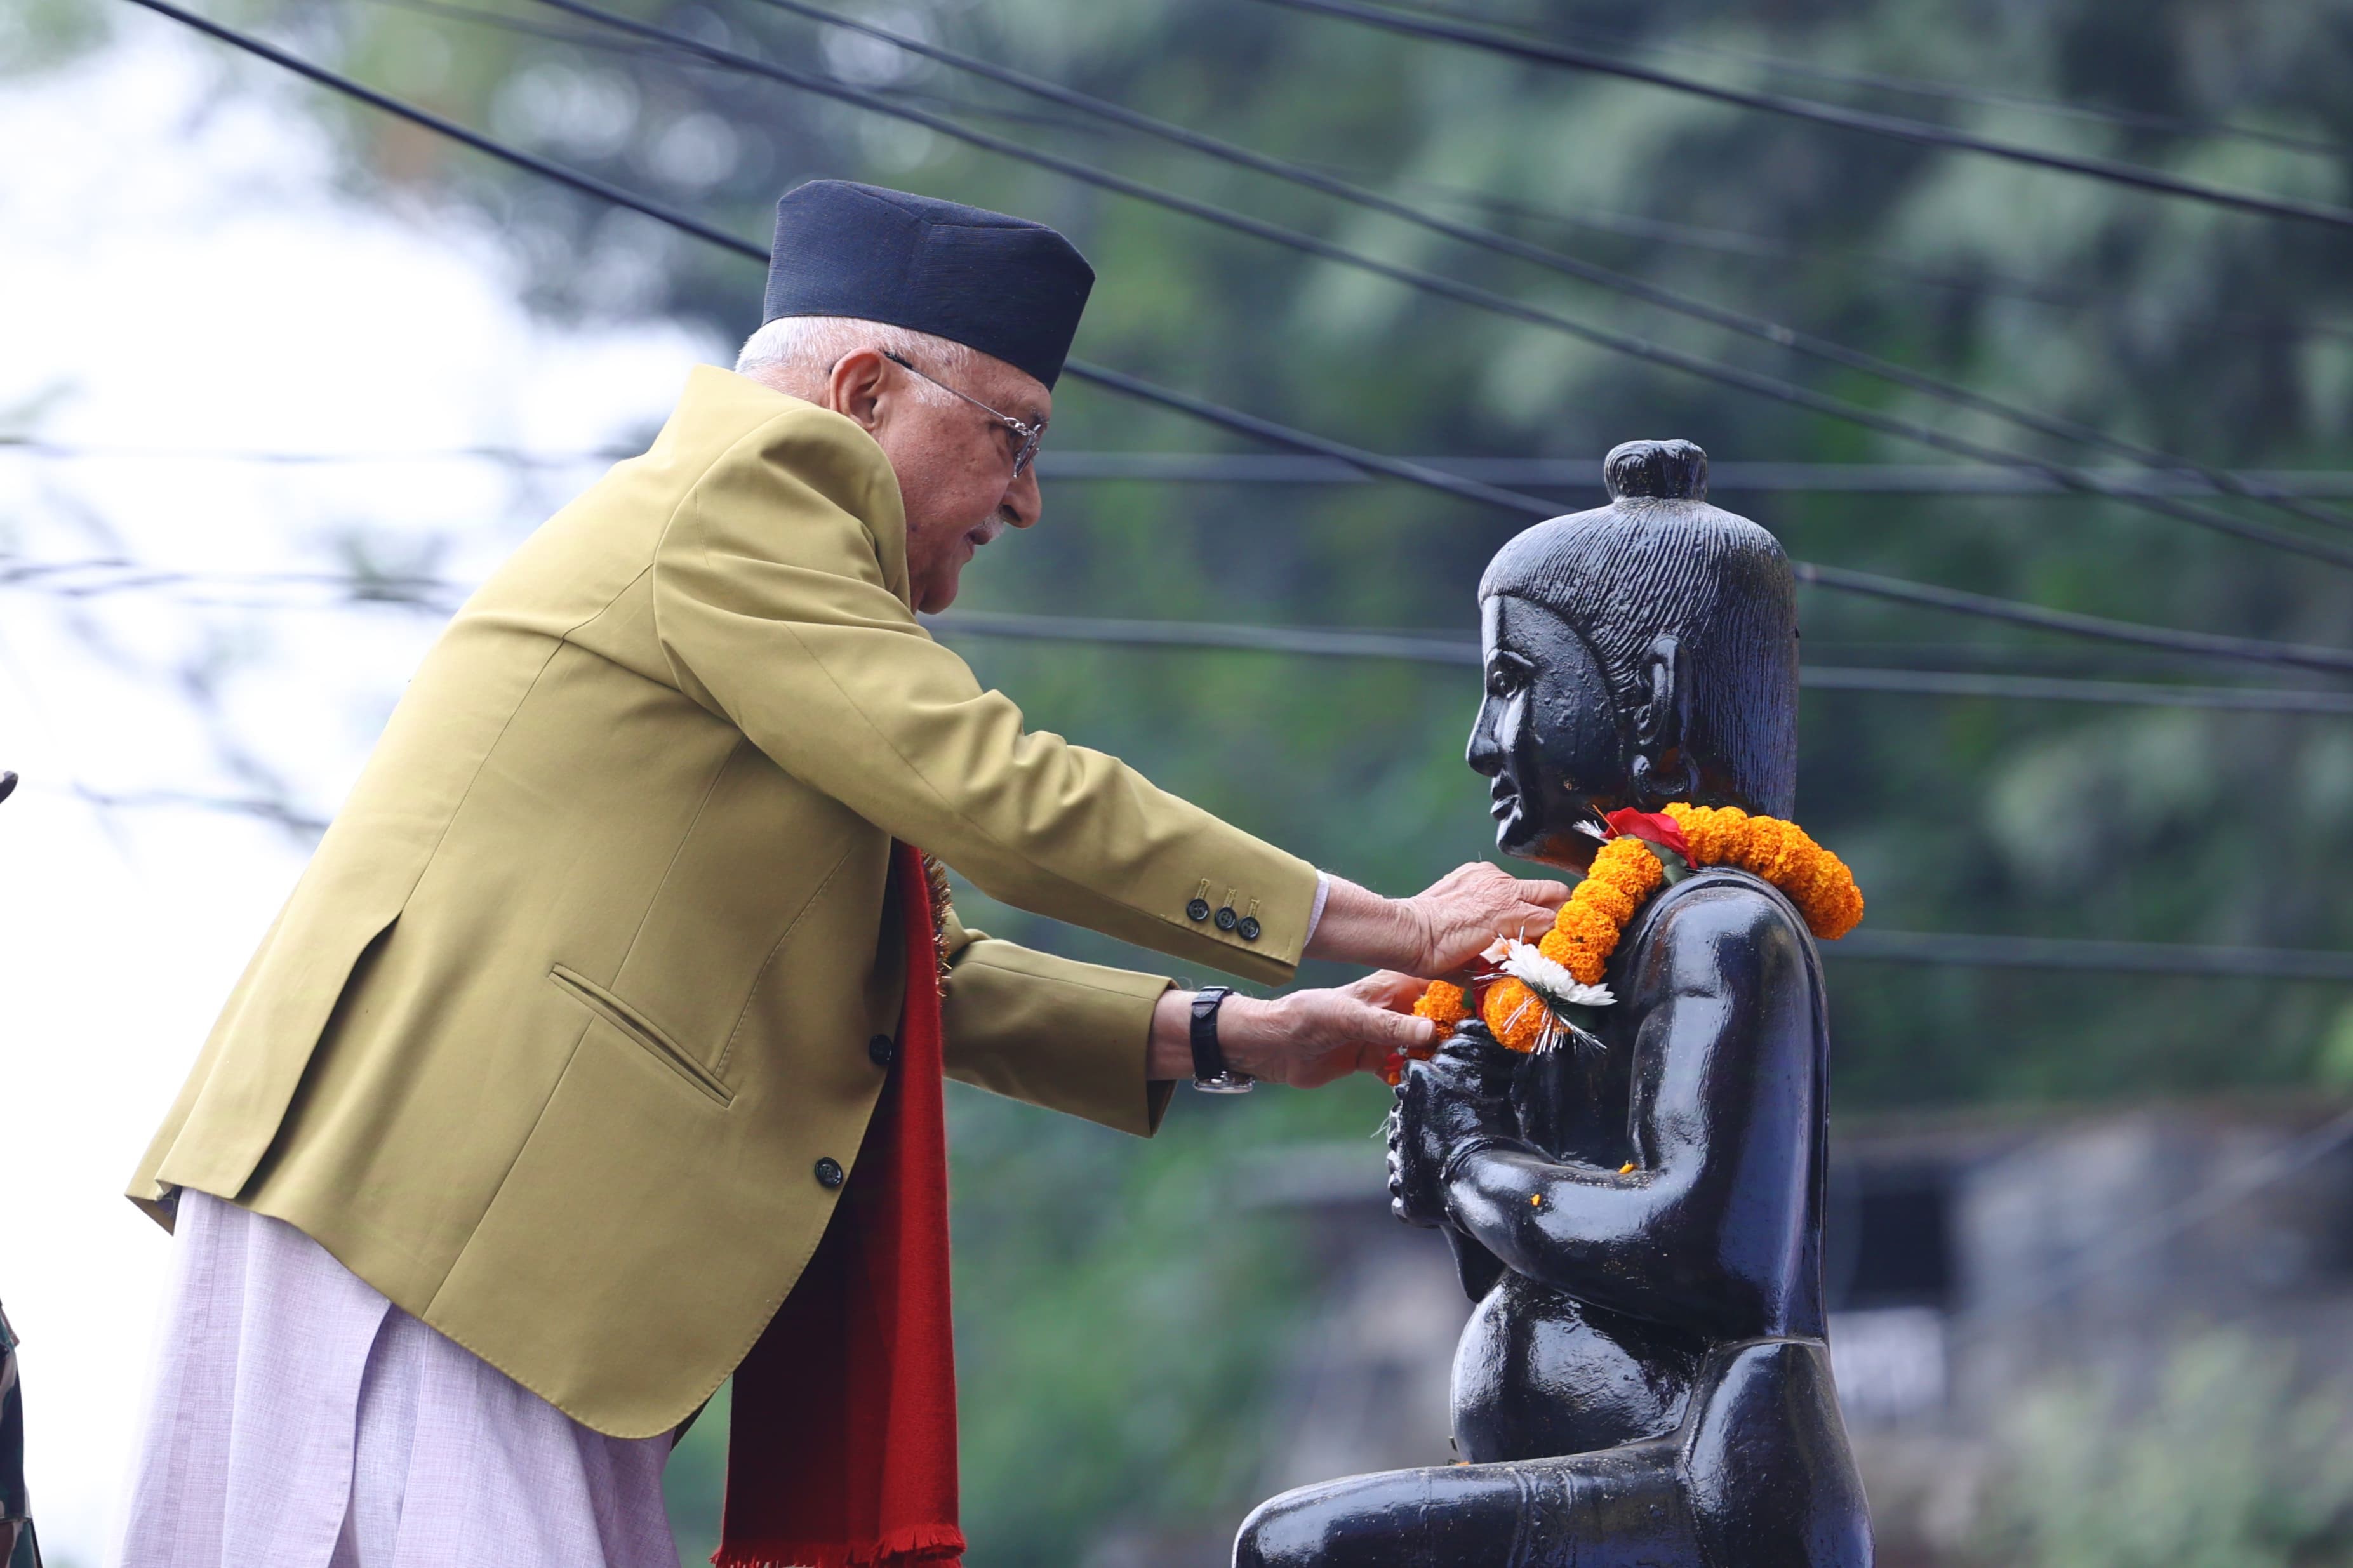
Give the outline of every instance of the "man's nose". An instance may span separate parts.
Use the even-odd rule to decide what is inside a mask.
[[[1008,487],[998,514],[1009,526],[1025,529],[1034,526],[1039,519],[1042,510],[1042,496],[1034,463],[1016,477]]]

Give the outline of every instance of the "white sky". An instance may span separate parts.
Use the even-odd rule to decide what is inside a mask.
[[[200,457],[206,449],[407,452],[489,443],[561,452],[606,446],[659,420],[691,364],[723,352],[668,325],[553,326],[522,312],[515,265],[479,220],[424,209],[391,214],[337,189],[329,149],[290,88],[224,64],[218,48],[134,17],[102,56],[0,94],[0,428],[80,445],[162,449],[162,455],[48,458],[0,447],[0,553],[55,561],[111,554],[197,572],[335,571],[332,537],[355,526],[418,544],[454,534],[438,573],[470,582],[596,468],[555,470],[523,483],[498,466],[464,460],[269,468]],[[0,584],[0,763],[26,780],[0,813],[0,1299],[21,1335],[35,1512],[54,1563],[95,1566],[109,1552],[166,1261],[167,1239],[117,1194],[248,954],[302,864],[305,847],[274,825],[185,807],[97,810],[75,792],[248,796],[186,701],[174,671],[209,658],[226,724],[317,816],[331,814],[437,622],[397,608],[327,609],[307,590],[259,591],[294,608],[187,604],[191,590],[65,600]],[[231,584],[202,593],[249,603],[258,591]]]

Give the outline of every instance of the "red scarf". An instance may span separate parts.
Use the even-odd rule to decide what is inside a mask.
[[[956,1421],[951,1325],[946,1159],[936,934],[930,888],[920,851],[899,844],[892,854],[907,958],[907,981],[895,1059],[837,1212],[790,1295],[735,1373],[721,1546],[712,1560],[719,1568],[957,1568],[966,1543],[958,1525]]]

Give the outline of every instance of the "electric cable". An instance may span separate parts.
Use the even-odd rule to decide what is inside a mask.
[[[2263,501],[2306,519],[2340,528],[2353,527],[2353,520],[2329,509],[2242,483],[2233,475],[2108,434],[2073,420],[2029,409],[1798,329],[1736,310],[1487,228],[1455,222],[1317,168],[1268,154],[803,0],[761,0],[761,4],[824,25],[848,30],[1060,106],[1098,117],[1194,153],[1373,211],[1464,244],[1515,258],[1615,293],[1841,368],[1852,370],[2055,440],[2105,451],[2156,469],[2194,472],[2220,491]]]
[[[1482,658],[1477,643],[1436,633],[1190,622],[967,611],[923,620],[936,634],[1116,646],[1246,651],[1348,659],[1389,659],[1460,668],[1478,668]],[[1957,698],[1980,698],[2353,717],[2353,693],[2274,688],[2184,686],[2154,682],[1810,663],[1801,668],[1800,684],[1810,689]],[[311,571],[220,572],[163,568],[121,557],[36,559],[0,553],[0,587],[76,600],[163,590],[326,588],[343,590],[343,604],[406,605],[449,615],[470,590],[459,583],[409,574],[342,574]],[[183,596],[175,603],[264,611],[322,607],[279,600]]]
[[[1710,462],[1710,494],[1768,493],[1977,497],[2067,497],[2076,494],[2011,470],[1989,466],[1746,461],[1735,459]],[[55,440],[28,434],[0,433],[0,452],[61,460],[147,458],[308,467],[480,461],[523,468],[573,467],[638,457],[635,447],[607,447],[558,451],[482,445],[372,451],[202,447]],[[1318,486],[1368,483],[1371,477],[1339,460],[1305,455],[1058,448],[1049,446],[1035,459],[1041,478],[1062,483],[1100,481]],[[1407,460],[1475,479],[1554,489],[1599,489],[1604,482],[1600,459],[1442,455],[1410,457]],[[2353,470],[2271,470],[2242,477],[2294,494],[2353,499]],[[2147,473],[2112,476],[2118,482],[2162,494],[2210,494],[2194,475]]]
[[[2007,299],[2063,310],[2097,309],[2114,304],[2119,297],[2109,290],[1996,273],[1963,277],[1923,268],[1896,255],[1853,248],[1800,245],[1746,231],[1721,229],[1609,211],[1566,212],[1440,183],[1407,177],[1396,181],[1399,188],[1419,191],[1433,200],[1523,222],[1589,230],[1762,261],[1813,268],[1826,265],[1864,279],[1972,297]],[[2204,333],[2353,342],[2353,325],[2222,311],[2187,318],[2182,324]]]
[[[1344,19],[1411,37],[1459,45],[1538,64],[1609,75],[1741,107],[1939,150],[1966,152],[2262,216],[2314,223],[2339,229],[2353,228],[2353,209],[2285,197],[2242,192],[2172,176],[2153,169],[2111,160],[2055,153],[1962,132],[1941,125],[1782,95],[1717,85],[1562,44],[1537,41],[1481,24],[1438,22],[1344,0],[1262,0],[1270,4]]]
[[[2062,631],[2066,635],[2263,664],[2353,675],[2353,653],[2146,626],[1849,572],[1833,572],[1794,561],[1792,569],[1835,591],[1898,598],[1911,593],[1934,608]],[[164,0],[131,1],[373,106],[449,136],[479,151],[616,205],[627,207],[765,266],[766,250],[659,203],[638,196],[454,123]],[[1070,360],[1063,368],[1075,380],[1124,394],[1263,441],[1342,460],[1357,468],[1538,518],[1553,514],[1554,504],[1535,497],[1462,479],[1411,462],[1383,457],[1081,361]]]
[[[1328,240],[1150,185],[1062,155],[1033,148],[860,89],[644,23],[574,0],[538,0],[539,4],[809,92],[868,109],[1092,185],[1501,316],[1555,331],[1608,350],[1964,458],[2037,472],[2063,487],[2115,500],[2241,539],[2353,570],[2353,548],[2305,536],[2180,500],[2131,493],[2089,471],[1992,447],[1919,422],[1821,394],[1786,380],[1736,367],[1572,318],[1424,269],[1388,262]],[[2321,510],[2315,515],[2344,527],[2347,521]],[[2276,504],[2295,508],[2303,504],[2282,497]],[[1529,247],[1539,257],[1557,254]]]
[[[1130,646],[1254,651],[1342,658],[1379,658],[1474,668],[1482,663],[1478,643],[1428,634],[963,611],[924,620],[939,635]],[[2193,687],[2146,682],[1810,664],[1800,667],[1800,686],[1811,690],[2038,700],[2353,717],[2353,694],[2280,689]]]
[[[1607,212],[1563,213],[1438,183],[1405,178],[1394,182],[1401,188],[1418,188],[1434,200],[1544,225],[1585,228],[1762,260],[1831,266],[1862,277],[1973,297],[2007,298],[2062,309],[2094,309],[2113,298],[2104,291],[1997,275],[1963,279],[1922,269],[1900,258],[1865,251],[1804,248],[1741,231],[1713,229]],[[639,59],[742,74],[718,63],[591,29],[534,25],[500,13],[438,0],[374,0],[374,4]],[[2234,312],[2193,317],[2183,324],[2202,333],[2353,341],[2353,326],[2295,321]],[[874,90],[934,104],[955,112],[1087,135],[1104,132],[1108,122],[1031,112],[880,83]],[[1323,172],[1360,180],[1368,176],[1362,172],[1327,165]]]
[[[2126,643],[2174,652],[2269,663],[2334,672],[2353,671],[2353,656],[2340,649],[2156,627],[2029,605],[1933,584],[1925,584],[1849,569],[1792,561],[1797,581],[1843,592],[2009,622],[2044,630]]]
[[[1863,90],[1991,107],[2014,108],[2168,136],[2236,140],[2342,160],[2353,151],[2343,144],[2221,121],[2200,121],[2160,113],[2063,100],[1968,85],[1823,67],[1805,61],[1677,38],[1652,38],[1578,26],[1581,37],[1602,40],[1615,47],[1694,55],[1757,67],[1765,70]],[[1506,27],[1521,26],[1513,19],[1477,15],[1420,0],[1386,0],[1392,8],[1452,21]]]
[[[446,0],[373,0],[377,5],[469,24],[501,32],[643,60],[699,66],[726,70],[670,47],[614,37],[607,30],[546,25]],[[935,93],[888,84],[876,84],[873,90],[982,117],[1081,133],[1093,129],[1083,122],[1060,117],[980,104]]]
[[[2168,976],[2185,979],[2263,979],[2339,984],[2353,983],[2353,952],[1980,935],[1969,933],[1858,931],[1821,950],[1825,960],[1905,963],[1975,969],[2029,969],[2082,973]],[[62,793],[105,810],[185,809],[258,817],[299,833],[319,835],[329,824],[285,801],[264,796],[227,796],[177,790],[102,791],[78,784],[63,789],[35,784],[29,794]],[[2277,1154],[2238,1178],[2238,1184],[2267,1184],[2337,1145],[2298,1141],[2311,1154],[2277,1170]]]
[[[1856,930],[1836,942],[1821,945],[1823,957],[1930,965],[2073,971],[2094,970],[2123,973],[2353,983],[2353,952],[1998,935]]]

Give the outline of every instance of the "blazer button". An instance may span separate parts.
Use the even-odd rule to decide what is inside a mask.
[[[1242,919],[1238,925],[1238,933],[1245,942],[1255,942],[1260,937],[1261,931],[1261,923],[1253,915]]]
[[[821,1186],[829,1190],[840,1187],[845,1180],[845,1174],[840,1163],[829,1157],[821,1157],[816,1163],[814,1169],[815,1178]]]
[[[1207,921],[1210,915],[1210,907],[1205,899],[1196,897],[1189,901],[1186,907],[1186,912],[1188,919],[1197,922]]]
[[[877,1034],[871,1038],[868,1047],[870,1058],[879,1067],[887,1068],[892,1063],[895,1048],[893,1038],[887,1035]]]
[[[1219,930],[1230,932],[1235,930],[1238,922],[1238,914],[1229,904],[1219,908],[1216,912],[1214,922]]]

